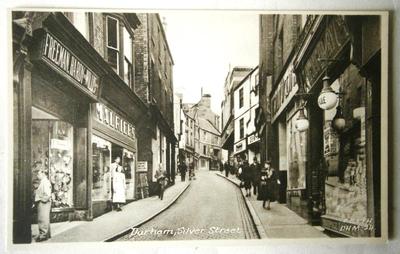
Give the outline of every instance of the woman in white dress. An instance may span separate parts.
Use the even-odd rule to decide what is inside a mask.
[[[122,166],[118,166],[116,172],[114,173],[113,180],[113,195],[112,199],[113,203],[115,206],[117,211],[121,211],[121,204],[124,204],[126,201],[125,193],[126,185],[125,175],[122,171]]]

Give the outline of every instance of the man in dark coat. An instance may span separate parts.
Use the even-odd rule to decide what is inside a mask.
[[[185,162],[183,161],[181,161],[178,166],[178,167],[180,174],[182,183],[183,182],[185,181],[186,171],[187,173],[187,167]]]
[[[225,176],[228,177],[231,170],[230,165],[230,164],[229,160],[225,162],[223,166],[225,172]]]
[[[253,163],[251,164],[253,176],[252,178],[253,192],[254,195],[257,195],[259,187],[260,181],[261,166],[260,165],[258,161],[257,157],[254,157],[253,159]]]

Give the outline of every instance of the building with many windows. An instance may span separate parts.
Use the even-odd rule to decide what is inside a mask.
[[[243,78],[241,82],[237,84],[233,91],[234,103],[234,148],[233,152],[234,156],[245,156],[251,165],[253,158],[257,157],[259,162],[259,142],[260,140],[256,131],[255,122],[256,111],[258,107],[258,67],[255,67],[248,75]]]
[[[226,78],[224,86],[224,97],[221,103],[221,137],[222,159],[223,161],[227,161],[229,159],[233,159],[234,145],[234,99],[233,92],[235,88],[242,80],[246,76],[253,70],[249,67],[234,67],[229,72]]]

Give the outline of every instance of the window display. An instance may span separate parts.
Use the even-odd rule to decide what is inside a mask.
[[[93,160],[92,161],[93,179],[92,200],[107,200],[111,198],[111,177],[110,173],[111,155],[111,143],[103,139],[93,135],[92,138],[92,144],[93,152],[92,156]]]
[[[33,187],[32,195],[34,195],[39,183],[37,176],[38,171],[43,169],[47,173],[52,186],[52,207],[57,208],[67,208],[73,206],[73,188],[72,190],[73,180],[73,126],[69,123],[57,120],[51,120],[33,119],[32,123],[32,189]]]
[[[339,144],[339,150],[337,155],[331,161],[336,170],[329,169],[337,174],[329,174],[326,180],[325,187],[326,214],[346,221],[356,223],[367,219],[367,197],[366,174],[365,135],[365,107],[363,107],[365,89],[363,79],[359,74],[355,65],[350,65],[345,71],[331,86],[337,92],[340,86],[346,91],[341,102],[344,109],[344,114],[346,125],[344,131],[340,133],[336,133]],[[328,123],[332,120],[336,112],[335,108],[325,112],[325,122]],[[332,142],[336,139],[327,139],[324,146],[332,146]],[[356,85],[357,89],[350,87]]]
[[[287,122],[287,148],[288,170],[288,189],[304,189],[306,186],[306,180],[305,176],[306,168],[307,135],[307,131],[303,131],[301,132],[297,130],[295,124],[299,114],[298,110]],[[308,112],[304,112],[305,114]]]

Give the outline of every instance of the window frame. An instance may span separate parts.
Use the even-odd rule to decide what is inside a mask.
[[[120,34],[120,20],[117,18],[111,15],[106,15],[106,25],[106,45],[105,45],[107,49],[106,53],[107,57],[107,62],[111,65],[109,59],[109,52],[108,54],[109,49],[115,51],[117,54],[117,69],[115,70],[118,75],[119,75],[120,69],[120,56],[121,52],[120,45],[121,47]],[[117,43],[116,41],[117,48],[112,47],[114,46],[109,46],[109,24],[108,19],[112,19],[116,21],[116,37]],[[113,68],[113,69],[115,68],[111,66]]]
[[[239,109],[241,109],[244,105],[244,94],[243,89],[244,91],[243,87],[240,87],[238,93],[239,93],[238,97],[239,95]]]

